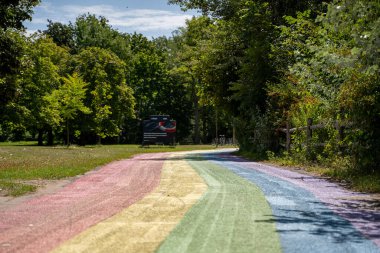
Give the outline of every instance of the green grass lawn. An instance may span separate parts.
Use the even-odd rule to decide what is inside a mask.
[[[86,146],[83,147],[73,146],[69,148],[63,146],[49,147],[39,147],[33,142],[19,142],[15,143],[0,143],[0,194],[5,195],[18,196],[37,189],[38,187],[28,184],[27,180],[46,179],[60,179],[83,174],[88,171],[115,160],[128,158],[140,153],[166,152],[214,149],[216,147],[209,145],[191,145],[171,147],[154,146],[142,148],[137,145],[120,145]]]

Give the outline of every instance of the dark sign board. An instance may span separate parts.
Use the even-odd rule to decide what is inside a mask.
[[[152,115],[147,119],[143,121],[143,145],[156,144],[173,145],[175,144],[176,122],[175,120],[171,120],[169,115]]]

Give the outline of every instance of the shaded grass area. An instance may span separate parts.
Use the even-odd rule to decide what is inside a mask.
[[[269,163],[279,166],[292,167],[296,167],[307,173],[310,173],[314,175],[328,177],[333,180],[342,183],[347,187],[353,190],[362,192],[373,193],[380,193],[380,172],[368,172],[352,169],[350,168],[344,160],[337,160],[330,163],[330,165],[321,165],[321,164],[298,160],[288,155],[279,156],[269,155],[259,155],[254,153],[242,151],[238,151],[236,154],[247,159]]]
[[[369,174],[361,173],[360,171],[343,169],[340,170],[336,169],[318,169],[319,173],[326,176],[330,177],[336,180],[341,182],[346,183],[355,190],[363,192],[376,193],[380,193],[380,173],[375,173]]]
[[[210,145],[194,145],[170,147],[157,146],[153,146],[142,148],[137,145],[118,145],[96,146],[87,146],[83,147],[73,146],[69,148],[63,146],[49,147],[38,147],[35,142],[19,142],[17,143],[0,143],[0,182],[1,188],[0,195],[5,195],[18,196],[28,192],[36,190],[35,186],[19,182],[19,180],[52,179],[60,179],[80,175],[99,166],[103,165],[112,161],[129,158],[137,154],[143,153],[166,152],[213,149],[214,147]]]
[[[281,252],[281,248],[279,238],[275,226],[271,210],[261,190],[253,184],[235,174],[227,169],[213,163],[198,158],[200,157],[191,157],[189,163],[195,169],[208,185],[208,190],[198,203],[189,210],[176,228],[171,233],[161,245],[157,252],[162,253],[170,252],[171,253],[202,252],[206,253],[211,252]]]

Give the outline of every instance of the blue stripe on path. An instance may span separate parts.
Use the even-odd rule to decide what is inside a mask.
[[[321,252],[325,253],[348,252],[380,253],[380,249],[371,241],[367,239],[353,227],[351,223],[332,212],[326,205],[321,202],[310,192],[289,182],[252,169],[245,168],[244,164],[221,158],[214,154],[209,154],[204,157],[211,161],[229,169],[238,175],[248,180],[261,188],[270,204],[279,234],[284,253],[303,252]]]

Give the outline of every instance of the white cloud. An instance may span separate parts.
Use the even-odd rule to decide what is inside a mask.
[[[32,29],[28,29],[25,31],[25,35],[29,37],[29,36],[33,35],[33,34],[38,32],[38,30]]]
[[[117,27],[140,32],[146,31],[165,30],[173,30],[181,26],[185,25],[185,20],[190,18],[193,16],[183,13],[177,13],[169,11],[150,9],[131,9],[125,8],[125,10],[121,10],[109,5],[95,5],[91,6],[69,5],[61,7],[62,15],[69,20],[74,21],[76,17],[82,14],[89,13],[105,17],[109,20],[109,24]]]
[[[107,4],[86,6],[84,5],[62,5],[52,4],[46,1],[46,4],[39,5],[36,9],[31,22],[27,22],[25,23],[30,30],[42,30],[46,29],[47,19],[57,22],[68,24],[70,22],[75,22],[75,20],[79,15],[89,13],[105,17],[109,20],[109,24],[120,31],[129,33],[136,32],[141,33],[147,36],[156,36],[166,35],[170,36],[171,32],[179,27],[184,26],[186,20],[191,18],[192,14],[174,11],[151,9],[140,9],[120,8]]]
[[[47,24],[47,19],[45,18],[32,18],[34,19],[30,22],[34,24],[39,24],[43,25]],[[56,19],[55,21],[57,21]]]
[[[35,8],[40,9],[46,13],[52,13],[56,12],[54,10],[54,8],[50,2],[43,2],[37,6],[37,7]]]

